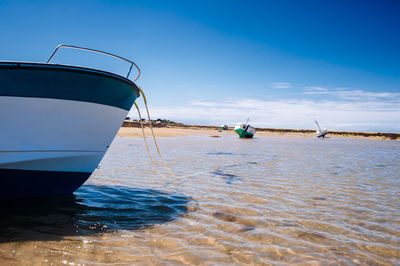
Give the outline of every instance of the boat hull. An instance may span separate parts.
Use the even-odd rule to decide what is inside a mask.
[[[322,134],[316,136],[319,138],[326,138],[324,137],[328,134],[326,133]]]
[[[88,179],[92,172],[81,172],[59,171],[45,171],[14,169],[0,169],[0,200],[7,200],[19,198],[41,197],[42,196],[56,195],[71,194],[83,184]]]
[[[1,123],[0,138],[0,199],[5,199],[63,194],[70,194],[82,185],[97,167],[106,152],[138,94],[135,89],[136,85],[126,80],[107,73],[98,72],[90,70],[56,66],[52,68],[45,65],[29,65],[5,66],[0,64],[0,119]],[[90,97],[91,93],[96,96]]]
[[[234,131],[238,134],[240,138],[253,138],[254,134],[251,133],[241,129],[242,128],[236,128]]]
[[[328,133],[328,131],[326,130],[320,130],[322,131],[317,130],[316,135],[318,138],[325,138],[325,137]]]

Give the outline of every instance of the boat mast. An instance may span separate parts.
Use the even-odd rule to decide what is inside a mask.
[[[249,123],[248,125],[249,118],[247,118],[245,125],[245,130],[244,130],[246,133],[249,127]]]
[[[316,119],[315,122],[320,132],[321,131],[322,131]]]

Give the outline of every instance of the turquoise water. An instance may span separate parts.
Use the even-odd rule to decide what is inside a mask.
[[[159,138],[160,149],[169,167],[180,179],[175,178],[162,168],[154,152],[153,157],[158,163],[162,176],[152,169],[142,139],[130,138],[116,138],[101,164],[86,184],[71,196],[17,202],[4,206],[0,232],[0,264],[68,264],[72,265],[113,263],[118,264],[270,264],[288,263],[343,264],[400,264],[400,142],[388,140],[333,138],[325,139],[259,136],[254,139],[241,139],[229,136],[219,138],[197,137]]]

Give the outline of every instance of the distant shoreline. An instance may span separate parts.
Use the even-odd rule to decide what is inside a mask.
[[[221,130],[221,127],[217,126],[188,125],[180,123],[158,123],[152,122],[153,126],[160,134],[155,133],[160,137],[187,136],[192,135],[201,135],[214,134],[213,137],[219,137],[223,133],[223,135],[234,135],[233,127],[229,127],[228,130]],[[371,138],[384,139],[400,140],[400,133],[367,132],[334,131],[329,131],[328,136],[341,137]],[[269,128],[256,128],[256,135],[270,135],[303,136],[315,136],[315,130],[305,129],[291,129]],[[134,121],[124,121],[123,125],[118,133],[119,136],[132,137],[141,137],[141,131],[137,132],[133,129],[136,128],[140,129],[140,122]],[[147,133],[149,124],[147,121],[144,125]],[[127,129],[132,128],[132,130]]]

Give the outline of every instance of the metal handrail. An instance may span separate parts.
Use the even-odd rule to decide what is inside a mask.
[[[71,48],[81,50],[89,51],[93,52],[107,55],[127,62],[131,64],[127,75],[126,78],[129,78],[132,68],[132,66],[135,66],[138,71],[138,75],[137,76],[133,81],[134,82],[138,79],[141,73],[139,68],[134,62],[119,56],[113,54],[98,50],[82,47],[69,45],[61,44],[62,45],[58,45],[46,63],[49,63],[54,56],[58,49],[62,47]]]

